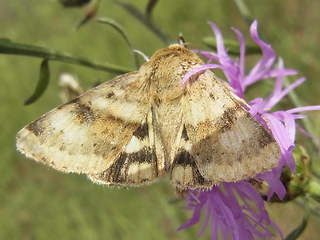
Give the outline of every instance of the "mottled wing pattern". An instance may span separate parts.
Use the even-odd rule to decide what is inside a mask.
[[[128,73],[103,84],[81,95],[70,102],[51,111],[25,127],[17,134],[17,148],[28,157],[47,164],[61,171],[67,172],[86,173],[93,180],[110,185],[115,184],[138,185],[144,182],[152,181],[158,176],[153,137],[152,116],[149,94],[145,89],[144,82],[137,73]]]
[[[219,80],[218,81],[212,72],[208,71],[200,76],[198,80],[188,84],[186,94],[182,97],[181,102],[182,108],[184,109],[182,122],[180,147],[175,148],[179,150],[177,150],[171,166],[171,178],[173,182],[177,187],[182,189],[191,188],[199,188],[197,189],[209,188],[221,182],[232,182],[241,180],[252,177],[276,166],[280,156],[280,148],[270,133],[253,118],[240,104]]]
[[[163,166],[158,160],[157,153],[160,154],[158,149],[156,153],[156,138],[152,118],[153,112],[151,108],[147,114],[145,119],[142,121],[140,126],[134,131],[129,141],[125,146],[124,150],[114,160],[111,166],[105,169],[104,171],[97,174],[90,174],[89,176],[91,180],[98,183],[121,186],[127,187],[130,186],[138,186],[145,183],[153,182],[159,175],[163,174]]]
[[[182,123],[178,136],[177,135],[178,142],[173,155],[170,166],[170,176],[172,183],[182,189],[199,187],[202,188],[206,188],[204,179],[200,173],[198,168],[196,164],[195,158],[192,154],[192,145],[189,134],[187,132],[186,125]]]

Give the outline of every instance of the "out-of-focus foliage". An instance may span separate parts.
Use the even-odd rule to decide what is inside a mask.
[[[59,0],[59,1],[63,6],[68,7],[80,7],[90,2],[92,0]]]

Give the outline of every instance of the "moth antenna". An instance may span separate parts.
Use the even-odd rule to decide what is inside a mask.
[[[143,53],[142,51],[135,49],[132,51],[143,57],[146,62],[148,62],[150,60],[148,56]]]
[[[183,37],[183,34],[181,33],[179,33],[179,36],[177,40],[177,45],[181,46],[186,47],[192,44],[186,42]]]

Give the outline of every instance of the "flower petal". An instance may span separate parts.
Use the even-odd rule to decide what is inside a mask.
[[[233,30],[237,35],[240,47],[240,53],[239,68],[240,76],[244,76],[245,64],[245,55],[246,49],[245,42],[244,38],[242,34],[238,29],[234,28],[232,28]]]
[[[272,67],[275,60],[275,53],[271,46],[272,45],[267,44],[261,40],[258,34],[257,29],[257,21],[255,20],[252,24],[250,28],[250,31],[252,39],[260,46],[262,51],[262,55],[263,55],[261,59],[253,68],[249,73],[249,75],[245,78],[244,83],[243,83],[245,87],[250,85],[256,82],[261,79],[261,76],[268,70]]]
[[[187,196],[189,207],[194,210],[194,213],[190,220],[180,227],[179,230],[189,226],[193,225],[200,220],[200,213],[199,209],[204,208],[205,210],[205,216],[204,225],[200,231],[199,236],[203,234],[204,230],[208,223],[210,218],[212,219],[211,228],[212,239],[218,239],[218,231],[221,235],[221,239],[255,239],[255,237],[259,237],[264,238],[273,236],[273,234],[269,232],[269,227],[272,226],[281,234],[282,234],[279,228],[271,221],[267,212],[264,207],[264,203],[260,195],[256,191],[251,184],[245,181],[241,181],[236,183],[225,183],[220,186],[214,186],[211,191],[198,192],[198,199],[200,200],[200,204],[193,205],[190,201],[190,196]]]
[[[279,57],[278,67],[274,68],[276,56],[274,51],[271,46],[260,39],[257,29],[257,21],[254,21],[250,28],[250,33],[253,40],[260,46],[262,53],[262,57],[254,67],[250,70],[248,75],[245,75],[245,42],[242,34],[238,29],[233,29],[237,36],[240,46],[240,58],[236,60],[231,59],[226,50],[220,29],[214,23],[209,23],[216,37],[217,43],[217,53],[195,50],[197,52],[208,58],[208,63],[203,66],[194,69],[183,78],[182,85],[194,74],[212,68],[218,68],[222,69],[230,85],[238,96],[243,99],[246,87],[263,79],[270,79],[275,78],[275,85],[272,93],[265,99],[258,97],[248,103],[249,105],[247,108],[251,115],[265,127],[270,130],[281,149],[281,154],[278,166],[270,171],[255,176],[269,183],[268,201],[275,192],[281,200],[285,196],[286,190],[280,178],[284,165],[288,166],[292,172],[295,172],[295,163],[292,152],[295,147],[295,136],[297,126],[295,120],[307,117],[299,113],[305,111],[320,110],[320,106],[315,106],[299,107],[284,111],[269,112],[277,104],[291,91],[305,81],[305,78],[300,78],[284,89],[283,86],[284,77],[292,75],[296,75],[298,71],[284,68],[284,61]],[[241,181],[236,183],[223,183],[219,186],[213,186],[212,190],[203,192],[191,191],[196,197],[187,197],[186,202],[189,209],[194,211],[193,215],[190,220],[180,227],[180,229],[193,225],[200,220],[201,209],[205,209],[205,213],[204,224],[199,234],[202,235],[211,218],[212,239],[218,239],[218,233],[219,231],[222,239],[254,239],[255,237],[266,238],[274,236],[269,231],[270,226],[279,232],[281,239],[283,239],[283,235],[277,225],[271,221],[267,212],[264,207],[264,203],[261,197],[249,183],[245,181]],[[212,61],[218,62],[216,64],[208,64]]]
[[[199,67],[197,67],[190,71],[184,76],[182,80],[181,85],[184,86],[184,85],[189,78],[195,74],[196,74],[202,71],[209,69],[218,68],[223,68],[219,65],[215,64],[206,64],[204,65],[203,65]]]

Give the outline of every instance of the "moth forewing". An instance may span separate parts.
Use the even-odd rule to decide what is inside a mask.
[[[198,77],[197,81],[193,82],[181,99],[181,105],[184,105],[181,123],[183,125],[180,144],[173,160],[171,176],[172,181],[181,189],[193,188],[200,189],[209,188],[221,182],[233,182],[253,177],[258,174],[277,166],[280,156],[280,148],[269,132],[265,129],[242,107],[242,103],[239,102],[225,85],[219,80],[215,76],[211,71],[207,71]]]
[[[136,73],[130,73],[118,77],[91,90],[81,95],[70,102],[55,109],[28,125],[19,132],[17,138],[17,146],[20,151],[26,154],[26,156],[47,164],[61,171],[69,172],[86,173],[92,175],[98,175],[103,173],[108,169],[114,169],[115,166],[120,167],[119,163],[119,159],[123,160],[123,156],[126,145],[130,143],[136,132],[146,120],[150,111],[151,107],[147,96],[148,92],[142,95],[140,91],[143,87],[144,82],[141,82]],[[112,180],[110,176],[110,181],[117,181],[117,177],[121,177],[118,173]]]
[[[182,87],[181,80],[186,73],[203,63],[194,53],[182,46],[173,45],[157,51],[148,62],[143,65],[138,72],[124,74],[85,93],[70,102],[47,113],[21,130],[17,137],[17,148],[27,156],[62,171],[69,172],[86,173],[95,182],[111,185],[126,186],[139,186],[152,181],[167,172],[173,184],[180,189],[205,189],[221,182],[231,182],[253,177],[276,166],[280,156],[280,149],[273,137],[244,109],[229,88],[219,81],[211,71],[195,76]]]

